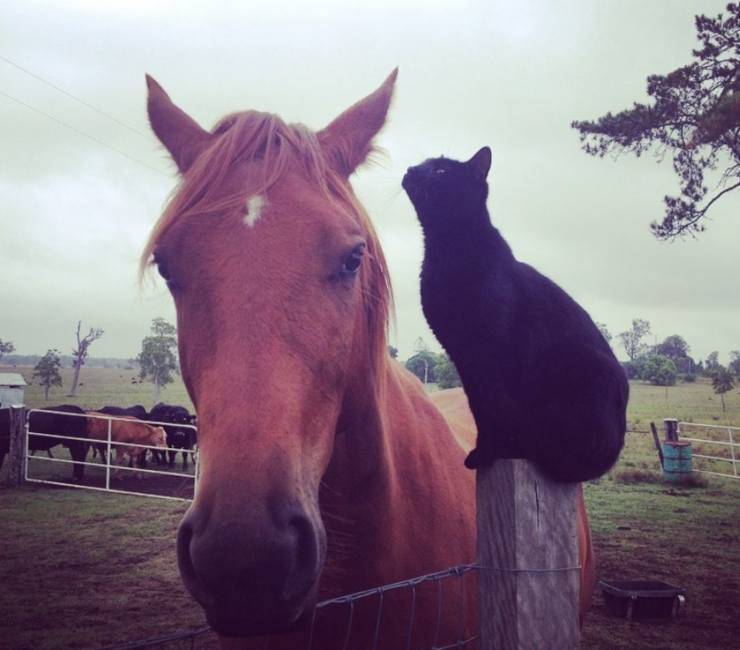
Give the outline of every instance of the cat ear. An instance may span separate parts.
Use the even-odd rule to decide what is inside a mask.
[[[149,121],[156,136],[169,152],[181,173],[185,173],[193,163],[199,154],[212,139],[212,135],[201,127],[190,117],[172,102],[169,96],[161,86],[150,76],[146,74],[146,79],[148,90],[148,99],[147,104]]]
[[[397,67],[377,90],[349,108],[317,134],[322,147],[332,167],[345,176],[349,176],[367,157],[372,150],[372,140],[384,125],[392,96],[398,71]]]
[[[478,151],[466,164],[473,169],[474,173],[482,180],[485,180],[490,169],[492,160],[492,154],[489,147],[485,146]]]

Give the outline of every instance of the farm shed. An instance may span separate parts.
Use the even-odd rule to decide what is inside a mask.
[[[24,388],[27,384],[22,375],[18,373],[0,373],[0,408],[7,408],[13,404],[24,404]]]

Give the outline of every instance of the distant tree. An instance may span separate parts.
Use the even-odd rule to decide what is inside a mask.
[[[736,350],[730,351],[730,362],[728,365],[728,369],[736,378],[740,379],[740,351]]]
[[[72,349],[73,361],[72,363],[74,370],[72,385],[68,396],[76,396],[81,368],[84,365],[89,354],[89,348],[92,343],[103,335],[104,330],[100,328],[95,328],[91,327],[89,331],[85,336],[81,336],[81,321],[78,321],[76,333],[77,347]]]
[[[656,354],[644,358],[644,364],[641,371],[641,378],[655,385],[662,386],[672,386],[676,384],[678,373],[674,362],[669,358],[662,355]]]
[[[715,369],[712,375],[712,384],[715,394],[720,395],[723,413],[726,411],[726,407],[724,397],[725,393],[733,389],[735,385],[733,379],[732,373],[722,365]]]
[[[694,61],[665,75],[653,74],[647,78],[647,93],[654,101],[649,105],[638,103],[616,114],[609,113],[593,121],[575,121],[570,125],[579,131],[583,149],[586,153],[600,157],[613,153],[631,152],[638,156],[652,148],[660,161],[669,150],[673,155],[673,167],[680,183],[680,196],[664,196],[665,212],[662,221],[650,224],[654,235],[660,239],[669,239],[686,234],[695,234],[704,230],[707,211],[722,196],[740,187],[740,3],[731,3],[727,5],[728,15],[712,18],[702,15],[696,16],[695,22],[700,48],[692,51]],[[716,169],[719,164],[725,167],[719,191],[706,201],[708,189],[704,182],[704,171]]]
[[[435,372],[438,361],[438,357],[434,353],[423,350],[416,353],[405,362],[405,367],[418,377],[424,383],[436,383],[436,376]]]
[[[40,359],[34,368],[33,379],[39,378],[39,385],[44,386],[44,391],[45,399],[48,400],[51,387],[56,386],[62,387],[62,379],[59,371],[61,367],[60,352],[55,349],[49,349],[45,355]]]
[[[646,346],[641,340],[650,333],[650,325],[649,321],[641,319],[633,319],[631,329],[623,332],[619,334],[619,338],[630,360],[633,361],[638,357],[646,350]]]
[[[388,346],[388,351],[391,358],[397,359],[398,357],[398,350],[395,346],[389,345]]]
[[[4,341],[0,338],[0,361],[5,354],[10,354],[16,350],[13,343],[9,341]]]
[[[438,355],[437,364],[435,368],[435,374],[439,388],[444,389],[462,386],[462,382],[455,365],[447,354]]]
[[[607,342],[607,343],[611,344],[612,336],[607,327],[604,323],[596,323],[597,327],[604,338]]]
[[[665,356],[672,360],[676,366],[677,370],[682,373],[692,373],[694,369],[694,362],[689,355],[690,349],[685,340],[680,335],[671,335],[661,343],[655,346],[654,353]]]
[[[428,346],[422,337],[418,337],[414,343],[414,352],[428,352],[429,350]]]
[[[712,351],[707,357],[704,363],[704,374],[707,376],[713,376],[716,371],[721,367],[718,360],[718,351]]]
[[[162,387],[174,381],[172,372],[178,372],[178,363],[176,355],[177,345],[177,333],[175,327],[159,316],[152,321],[150,336],[145,337],[142,342],[142,349],[136,360],[140,366],[139,379],[151,381],[154,385],[154,401],[158,402]]]

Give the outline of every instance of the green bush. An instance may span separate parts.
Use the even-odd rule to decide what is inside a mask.
[[[644,358],[644,364],[641,370],[641,379],[648,381],[654,385],[665,386],[671,386],[676,384],[678,374],[674,362],[666,356],[658,354]]]
[[[455,365],[446,353],[438,356],[438,362],[435,368],[435,372],[439,388],[444,389],[463,386]]]

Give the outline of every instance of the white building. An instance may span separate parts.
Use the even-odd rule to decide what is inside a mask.
[[[0,408],[7,408],[12,405],[17,404],[24,404],[24,388],[27,384],[21,374],[17,373],[0,373]]]

